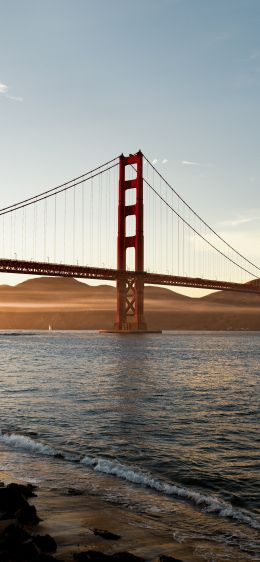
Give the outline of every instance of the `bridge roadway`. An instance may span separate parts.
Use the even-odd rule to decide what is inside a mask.
[[[131,278],[142,276],[145,284],[149,284],[169,286],[199,288],[215,290],[225,290],[258,294],[260,295],[260,279],[247,283],[242,284],[231,282],[188,277],[145,272],[125,271],[121,270],[91,267],[86,266],[59,264],[55,263],[4,259],[0,259],[0,272],[4,273],[27,274],[33,275],[67,277],[102,280],[107,281],[114,281],[124,278]]]

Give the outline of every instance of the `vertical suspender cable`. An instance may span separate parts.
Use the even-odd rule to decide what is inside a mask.
[[[178,225],[178,275],[180,275],[180,216],[179,207],[179,203],[180,201],[178,196],[178,215],[177,219]]]
[[[47,199],[45,199],[44,202],[44,260],[45,262],[47,258],[46,251],[46,241],[47,223]]]
[[[93,179],[91,179],[90,201],[90,265],[93,265],[92,261],[93,257]]]
[[[73,191],[73,264],[75,264],[75,203],[76,205],[75,196],[76,198],[75,191],[75,186],[74,184]]]
[[[86,264],[85,263],[85,226],[84,222],[85,214],[85,184],[84,181],[81,187],[82,191],[82,242],[81,240],[82,246],[82,265]]]
[[[16,211],[14,211],[14,219],[13,221],[14,225],[13,223],[14,233],[14,255],[15,259],[17,258],[16,245]]]
[[[3,221],[2,225],[3,229],[3,255],[5,258],[5,216],[3,216]]]
[[[55,192],[54,201],[54,264],[56,261],[56,213],[57,209],[56,208],[56,194]]]
[[[110,247],[110,239],[111,219],[111,207],[110,203],[111,191],[111,180],[110,169],[108,172],[108,215],[107,228],[108,226],[107,234],[108,250],[107,255],[108,263],[108,267],[111,267],[111,262],[112,262],[111,258]]]
[[[67,193],[65,190],[64,195],[64,230],[63,251],[63,257],[64,265],[66,262],[66,227],[67,209]]]

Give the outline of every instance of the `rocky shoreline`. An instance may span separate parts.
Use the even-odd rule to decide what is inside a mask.
[[[35,492],[36,486],[29,484],[10,483],[6,485],[1,481],[0,486],[0,562],[49,562],[57,560],[60,562],[68,562],[71,560],[78,562],[147,562],[147,559],[119,549],[117,552],[110,554],[97,550],[85,548],[83,550],[72,553],[69,557],[60,557],[56,541],[50,534],[39,534],[36,529],[42,520],[38,514],[36,508],[31,502],[33,498],[37,496]],[[104,541],[110,541],[119,545],[121,536],[113,532],[97,528],[92,529],[93,535],[100,537]],[[153,562],[184,562],[178,558],[166,555],[162,555],[153,559]],[[78,492],[72,489],[68,491],[70,495],[74,495]]]
[[[48,562],[55,559],[49,554],[56,552],[57,548],[56,541],[49,535],[38,535],[35,529],[41,520],[38,515],[35,506],[29,503],[29,499],[36,496],[34,486],[30,484],[25,485],[21,484],[11,483],[6,486],[2,483],[0,485],[0,558],[2,562],[9,562],[20,561],[27,562],[36,560],[39,562]]]

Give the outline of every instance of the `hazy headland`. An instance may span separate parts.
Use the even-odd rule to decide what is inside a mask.
[[[116,288],[106,285],[92,286],[74,279],[54,278],[36,278],[20,283],[15,286],[0,285],[0,329],[20,329],[43,330],[48,329],[49,325],[54,329],[61,330],[71,330],[106,329],[113,326],[116,307]],[[219,291],[200,298],[193,298],[181,295],[169,289],[155,286],[146,286],[145,291],[145,317],[150,329],[171,330],[260,330],[260,296],[244,293]]]

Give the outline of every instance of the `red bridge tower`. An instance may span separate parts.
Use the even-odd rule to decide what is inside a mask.
[[[144,270],[144,246],[143,223],[143,155],[140,150],[138,153],[127,156],[121,155],[119,165],[119,191],[118,214],[118,231],[117,254],[117,269],[125,272],[127,267],[126,258],[127,248],[133,247],[135,250],[135,271],[141,275],[127,275],[117,281],[117,312],[114,330],[127,332],[136,331],[140,332],[148,330],[144,318],[144,283],[142,274]],[[126,236],[126,217],[131,215],[135,216],[136,222],[135,234],[132,236]],[[130,205],[126,205],[126,191],[134,188],[136,196],[135,203]],[[136,177],[133,179],[126,179],[126,170],[127,166],[132,166],[136,168]]]

